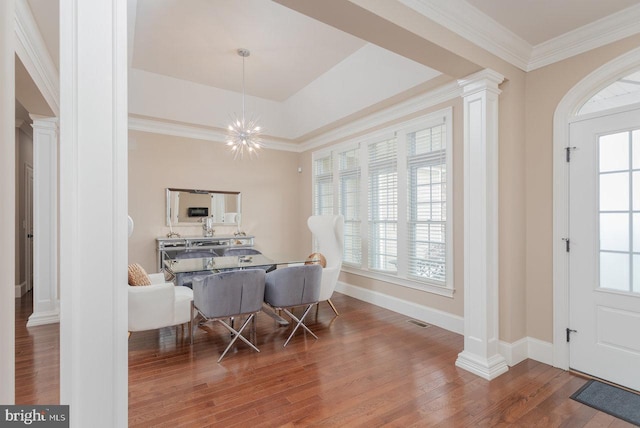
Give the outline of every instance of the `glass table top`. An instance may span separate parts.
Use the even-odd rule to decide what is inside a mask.
[[[164,263],[166,269],[173,274],[190,272],[211,271],[244,268],[263,267],[275,265],[292,264],[299,264],[313,262],[318,260],[303,259],[291,260],[273,260],[261,254],[254,255],[238,256],[206,257],[202,258],[178,259],[165,260]]]

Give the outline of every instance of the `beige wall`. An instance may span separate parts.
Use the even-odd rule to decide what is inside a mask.
[[[298,153],[263,149],[258,159],[235,160],[222,143],[132,131],[129,134],[129,212],[135,223],[134,233],[129,240],[129,263],[138,262],[149,272],[156,272],[155,238],[166,235],[169,229],[165,224],[165,191],[167,187],[233,191],[240,191],[242,195],[242,229],[248,234],[255,235],[256,248],[275,258],[282,258],[306,256],[310,249],[310,244],[306,245],[299,239],[298,232],[301,218],[298,192],[302,175],[298,173]],[[184,236],[203,236],[200,224],[192,227],[173,227]],[[216,227],[216,235],[235,232],[235,227]]]

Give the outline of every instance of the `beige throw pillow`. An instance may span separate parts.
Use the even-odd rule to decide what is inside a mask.
[[[146,286],[151,285],[151,280],[144,269],[139,264],[135,263],[128,266],[128,281],[129,285],[134,286]]]

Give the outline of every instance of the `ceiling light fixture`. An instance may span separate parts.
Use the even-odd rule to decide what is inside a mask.
[[[250,55],[250,51],[242,48],[237,50],[238,55],[243,58],[242,79],[242,117],[240,118],[236,115],[232,118],[232,122],[228,127],[228,134],[227,145],[231,147],[231,150],[234,155],[234,159],[243,158],[245,151],[251,156],[257,155],[257,151],[261,148],[260,126],[257,126],[257,118],[253,118],[247,121],[245,117],[245,58]]]

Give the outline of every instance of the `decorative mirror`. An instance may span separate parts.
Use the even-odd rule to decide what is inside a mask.
[[[214,191],[206,190],[166,188],[166,218],[167,226],[197,226],[201,227],[206,218],[212,218],[212,225],[220,225],[239,226],[241,217],[241,192]]]

